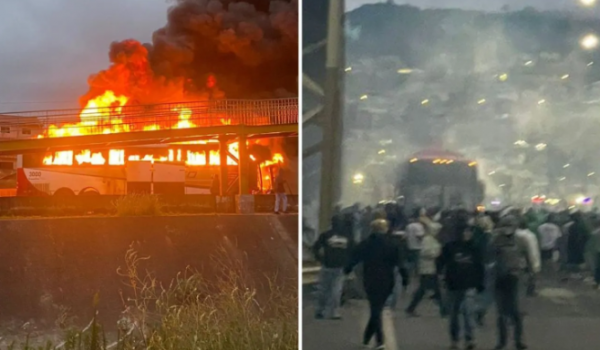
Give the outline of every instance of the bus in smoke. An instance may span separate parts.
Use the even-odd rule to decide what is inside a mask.
[[[475,210],[484,198],[484,184],[479,180],[477,162],[469,159],[458,153],[436,149],[426,149],[413,155],[400,166],[395,190],[397,198],[404,206],[408,213],[417,208],[437,208],[446,209],[460,207],[470,210]]]

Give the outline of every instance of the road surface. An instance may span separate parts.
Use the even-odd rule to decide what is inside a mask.
[[[534,298],[523,298],[522,307],[525,314],[525,341],[530,349],[551,350],[565,350],[569,349],[588,350],[600,350],[600,292],[581,280],[565,283],[548,279],[539,283],[539,295]],[[421,317],[417,318],[407,318],[402,310],[409,303],[410,293],[402,296],[396,311],[386,310],[384,314],[384,328],[387,350],[436,350],[449,349],[448,320],[439,318],[438,310],[432,301],[425,298],[417,310]],[[363,330],[368,317],[368,306],[364,300],[351,300],[342,310],[343,319],[338,321],[330,320],[316,320],[313,316],[313,298],[305,287],[303,309],[303,350],[339,350],[360,349]],[[477,349],[493,349],[496,344],[495,327],[495,316],[493,312],[488,315],[485,326],[477,329],[476,336]],[[514,349],[511,342],[507,349]]]

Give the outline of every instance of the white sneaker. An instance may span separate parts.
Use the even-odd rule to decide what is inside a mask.
[[[376,347],[375,346],[375,350],[385,350],[385,345],[383,344],[381,345],[380,345]]]

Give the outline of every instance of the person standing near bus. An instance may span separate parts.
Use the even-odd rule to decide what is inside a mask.
[[[275,214],[280,214],[279,209],[281,208],[283,213],[287,213],[287,197],[285,189],[286,181],[282,169],[279,169],[278,175],[275,180],[275,194],[276,198],[275,207]]]

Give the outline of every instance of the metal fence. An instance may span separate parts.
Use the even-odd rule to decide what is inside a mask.
[[[115,107],[102,107],[91,110],[71,109],[16,112],[3,114],[13,117],[11,123],[3,126],[14,128],[21,138],[31,138],[39,136],[28,133],[19,133],[19,129],[31,130],[32,118],[36,118],[39,124],[51,136],[72,136],[126,132],[179,129],[199,127],[211,127],[229,125],[260,126],[269,125],[283,125],[298,124],[298,98],[286,98],[284,99],[254,100],[215,100]],[[18,121],[19,117],[25,117],[22,122]]]

